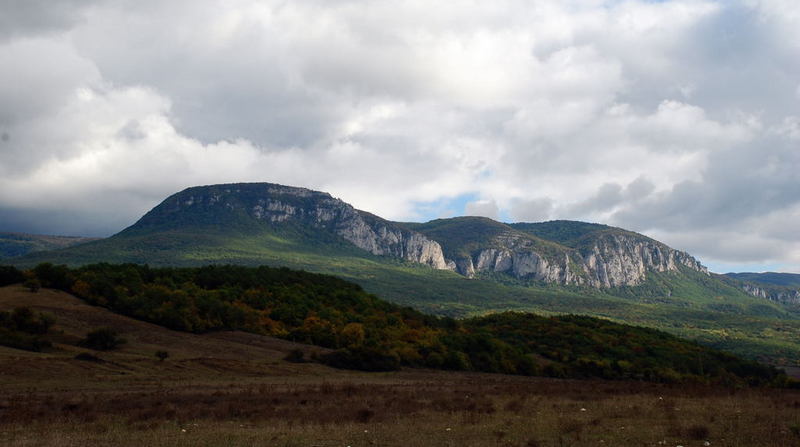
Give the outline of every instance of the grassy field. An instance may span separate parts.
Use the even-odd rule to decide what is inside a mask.
[[[43,445],[118,445],[193,446],[202,445],[353,446],[381,445],[386,446],[660,446],[797,446],[800,438],[798,394],[775,391],[682,388],[627,383],[546,381],[483,375],[410,372],[364,377],[342,374],[287,384],[269,376],[248,384],[235,383],[210,385],[193,384],[136,390],[40,390],[18,394],[3,393],[4,416],[0,428],[0,443],[12,446]]]
[[[590,446],[607,445],[680,446],[796,446],[800,441],[800,392],[790,390],[689,387],[636,382],[575,381],[470,373],[453,373],[413,369],[390,373],[365,373],[336,370],[314,363],[290,363],[283,359],[293,348],[311,352],[320,348],[240,332],[221,332],[200,335],[173,331],[94,308],[71,296],[50,290],[31,293],[18,286],[0,288],[0,311],[23,305],[56,316],[54,349],[40,353],[0,348],[0,445],[17,446],[151,446],[258,446]],[[99,358],[93,362],[74,358],[87,350],[73,344],[87,332],[99,326],[113,326],[129,341],[116,351],[90,353]],[[153,354],[158,350],[168,350],[169,358],[160,362]]]

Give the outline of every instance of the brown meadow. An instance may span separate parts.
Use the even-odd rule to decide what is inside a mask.
[[[22,305],[57,315],[55,349],[41,354],[0,347],[0,445],[17,446],[393,446],[534,446],[800,446],[800,391],[771,389],[740,389],[614,381],[582,381],[409,369],[391,373],[365,373],[336,370],[314,363],[291,363],[282,359],[295,348],[310,352],[316,348],[252,334],[222,332],[201,335],[177,332],[126,318],[86,304],[66,294],[45,290],[33,295],[20,288],[0,288],[0,310]],[[76,359],[85,349],[75,347],[71,342],[101,324],[116,326],[129,342],[117,351],[94,353],[98,361]],[[153,354],[160,349],[170,353],[163,362]]]

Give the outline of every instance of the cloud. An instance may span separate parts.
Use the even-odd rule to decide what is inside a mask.
[[[793,2],[778,0],[720,2],[708,0],[562,2],[508,0],[486,3],[263,1],[186,0],[158,2],[9,2],[0,5],[0,56],[11,68],[0,71],[0,229],[107,235],[124,227],[168,195],[190,185],[240,181],[271,181],[325,190],[364,209],[392,219],[412,220],[449,201],[471,196],[468,213],[530,221],[569,218],[606,222],[654,235],[715,262],[767,262],[799,266],[800,239],[790,229],[797,220],[798,115],[800,20]],[[745,241],[733,247],[722,242],[727,239]]]
[[[545,221],[549,219],[554,208],[552,200],[548,198],[535,198],[533,199],[516,201],[512,206],[511,211],[511,215],[514,220],[520,222],[532,222]]]
[[[53,34],[67,30],[80,22],[83,17],[84,10],[96,2],[91,0],[67,0],[56,2],[44,0],[32,0],[16,1],[10,0],[0,3],[0,41],[22,37]]]
[[[493,219],[498,219],[499,213],[499,208],[494,200],[480,200],[467,203],[465,207],[465,215],[470,216],[478,216],[487,217]]]

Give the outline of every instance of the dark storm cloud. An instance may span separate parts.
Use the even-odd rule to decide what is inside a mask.
[[[0,5],[0,42],[11,38],[28,37],[61,32],[70,29],[82,20],[84,9],[96,2],[95,0],[61,0],[57,1],[41,0],[1,0]]]
[[[4,232],[13,232],[35,234],[80,235],[90,235],[102,237],[111,235],[133,223],[128,216],[116,216],[107,209],[99,209],[89,213],[84,210],[60,209],[36,209],[10,208],[2,207],[0,211],[0,228]]]

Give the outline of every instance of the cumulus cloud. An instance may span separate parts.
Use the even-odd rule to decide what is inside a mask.
[[[498,219],[499,215],[499,208],[494,200],[480,200],[476,201],[470,202],[465,205],[465,215],[470,216],[478,216],[487,217],[493,219]]]
[[[463,205],[463,213],[530,221],[569,218],[606,222],[657,236],[710,262],[800,265],[800,239],[791,231],[798,218],[798,96],[800,20],[793,2],[776,0],[722,2],[710,0],[576,2],[507,0],[496,2],[290,2],[185,0],[170,2],[5,2],[0,5],[0,56],[10,68],[0,72],[0,230],[110,234],[132,222],[170,193],[197,184],[244,181],[270,181],[325,190],[364,209],[392,219],[415,220],[464,196],[479,198]]]

